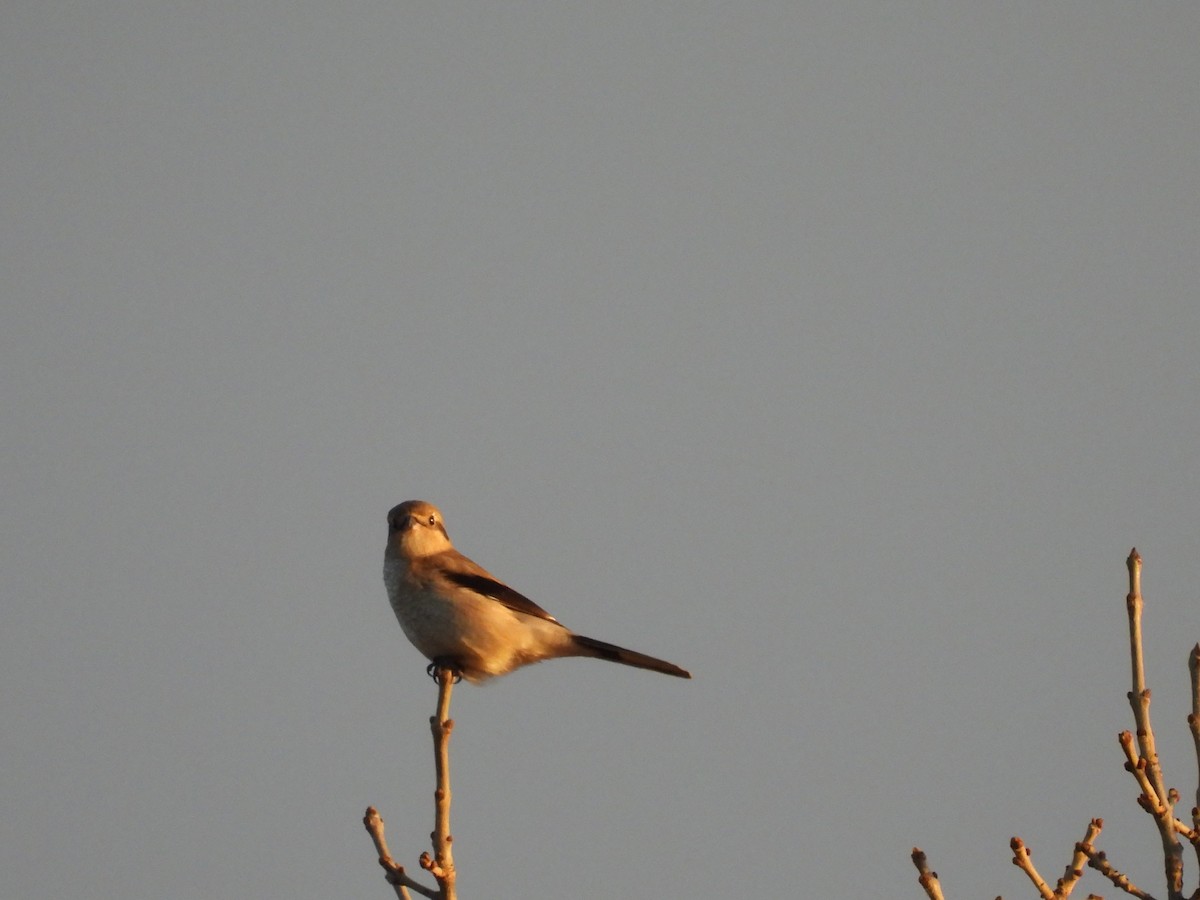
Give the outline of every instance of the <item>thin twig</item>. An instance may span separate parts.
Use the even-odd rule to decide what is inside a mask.
[[[1153,896],[1140,889],[1130,881],[1128,877],[1113,867],[1107,860],[1106,854],[1089,847],[1085,852],[1088,857],[1088,865],[1099,872],[1121,890],[1141,900],[1156,900]]]
[[[1056,900],[1054,892],[1048,885],[1033,865],[1030,852],[1019,837],[1014,836],[1009,843],[1014,854],[1012,862],[1024,871],[1033,883],[1043,900]]]
[[[439,900],[440,893],[423,885],[407,876],[404,867],[395,862],[389,851],[384,835],[384,822],[375,807],[368,807],[364,816],[363,823],[374,842],[379,863],[385,871],[387,880],[395,889],[397,897],[401,900],[411,900],[407,888],[411,888],[431,900]]]
[[[438,889],[431,889],[410,878],[390,854],[384,836],[384,822],[375,807],[368,807],[363,822],[375,844],[379,863],[385,870],[388,883],[393,885],[400,900],[410,900],[409,888],[432,900],[456,900],[456,874],[453,859],[449,819],[451,798],[448,745],[454,722],[448,717],[452,687],[459,675],[450,669],[438,667],[433,674],[439,686],[437,710],[430,723],[434,744],[436,776],[435,803],[435,827],[431,835],[435,854],[422,853],[419,861],[422,867],[431,873],[437,881]]]
[[[1135,739],[1129,731],[1123,731],[1118,734],[1118,741],[1124,752],[1126,757],[1125,769],[1131,773],[1143,791],[1143,796],[1138,799],[1139,804],[1149,811],[1161,806],[1161,801],[1154,786],[1150,781],[1145,758],[1138,755],[1135,749]]]
[[[1188,665],[1192,691],[1192,711],[1188,718],[1188,722],[1193,738],[1198,767],[1200,770],[1200,642],[1194,646],[1189,655]],[[1196,849],[1198,862],[1200,865],[1200,839],[1196,836],[1200,835],[1200,779],[1198,779],[1195,801],[1195,805],[1192,810],[1193,829],[1189,839]]]
[[[1138,777],[1138,771],[1143,769],[1155,796],[1146,790],[1142,778],[1137,779],[1144,792],[1139,801],[1152,815],[1159,830],[1164,856],[1164,869],[1169,900],[1182,900],[1182,878],[1183,872],[1182,849],[1175,830],[1176,817],[1173,808],[1178,796],[1167,789],[1156,749],[1156,743],[1150,719],[1151,692],[1145,685],[1141,621],[1143,602],[1140,585],[1141,558],[1135,547],[1126,561],[1129,574],[1129,592],[1126,599],[1129,619],[1133,686],[1128,696],[1135,719],[1140,757],[1134,765],[1133,774]]]
[[[1075,845],[1072,861],[1067,867],[1063,877],[1058,882],[1054,893],[1056,898],[1064,898],[1068,897],[1082,876],[1084,867],[1087,861],[1087,852],[1094,847],[1094,843],[1103,827],[1103,819],[1095,818],[1089,822],[1083,841]]]
[[[1147,771],[1158,798],[1166,798],[1166,788],[1156,749],[1155,739],[1150,723],[1150,691],[1146,688],[1142,632],[1142,615],[1144,604],[1140,587],[1141,558],[1135,547],[1126,561],[1129,574],[1129,593],[1126,598],[1129,620],[1132,676],[1133,686],[1128,698],[1135,718],[1140,756],[1146,760]]]
[[[439,686],[437,713],[429,720],[434,744],[436,775],[435,806],[435,828],[431,836],[434,847],[434,855],[422,854],[420,864],[435,877],[439,885],[441,900],[456,900],[456,874],[452,850],[453,837],[450,832],[450,816],[451,794],[449,770],[449,739],[455,723],[448,717],[452,688],[458,676],[452,669],[438,667],[435,676]]]
[[[919,873],[919,882],[930,900],[944,900],[937,873],[929,870],[926,855],[920,848],[913,848],[911,856],[913,862]]]
[[[1183,900],[1182,886],[1183,868],[1181,836],[1194,846],[1200,861],[1200,785],[1197,789],[1190,827],[1174,814],[1180,797],[1175,789],[1168,789],[1158,756],[1150,716],[1151,693],[1146,684],[1143,649],[1142,616],[1144,605],[1140,586],[1141,558],[1135,547],[1128,556],[1129,592],[1126,598],[1129,622],[1132,686],[1128,696],[1136,725],[1136,737],[1128,731],[1120,732],[1118,739],[1126,758],[1125,768],[1132,774],[1142,792],[1137,799],[1138,804],[1154,818],[1162,843],[1169,900]],[[1153,896],[1133,884],[1128,877],[1109,863],[1105,854],[1093,846],[1103,826],[1102,819],[1092,819],[1083,841],[1076,844],[1071,863],[1052,891],[1033,864],[1030,852],[1019,837],[1012,838],[1013,862],[1027,874],[1043,900],[1066,900],[1083,876],[1083,863],[1099,872],[1120,890],[1140,900],[1156,900]],[[1200,643],[1191,650],[1188,663],[1192,689],[1192,713],[1187,717],[1200,767]],[[912,858],[920,874],[919,881],[930,900],[943,900],[936,873],[930,872],[924,852],[914,848]],[[1200,888],[1189,899],[1200,900]],[[1088,900],[1101,900],[1090,894]]]

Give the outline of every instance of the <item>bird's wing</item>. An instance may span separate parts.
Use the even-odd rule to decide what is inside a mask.
[[[465,571],[461,569],[453,569],[444,571],[445,577],[453,583],[495,600],[514,611],[553,622],[558,621],[533,601],[492,577],[484,571]]]

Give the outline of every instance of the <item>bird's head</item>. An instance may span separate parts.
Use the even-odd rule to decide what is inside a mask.
[[[412,559],[432,555],[452,548],[452,544],[445,529],[440,511],[433,505],[424,501],[410,500],[395,507],[387,514],[388,530],[388,555]]]

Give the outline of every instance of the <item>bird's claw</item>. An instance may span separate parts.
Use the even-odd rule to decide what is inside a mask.
[[[427,675],[440,684],[439,675],[440,671],[444,670],[448,670],[452,673],[453,679],[452,683],[457,684],[462,681],[463,677],[460,667],[454,661],[445,659],[438,659],[430,663],[426,669]]]

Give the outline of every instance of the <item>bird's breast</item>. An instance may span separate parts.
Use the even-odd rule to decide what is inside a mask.
[[[406,635],[416,648],[428,658],[451,657],[463,663],[472,681],[509,671],[516,666],[563,653],[570,643],[570,633],[557,622],[517,613],[497,600],[464,587],[419,577],[402,561],[388,559],[384,567],[384,580],[392,607]]]

